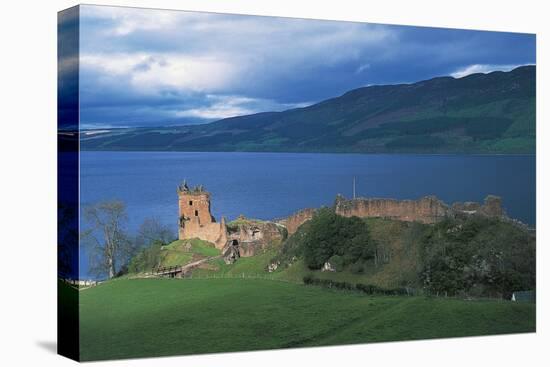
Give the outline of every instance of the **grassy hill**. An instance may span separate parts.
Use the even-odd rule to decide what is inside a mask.
[[[536,246],[534,233],[521,225],[506,220],[475,215],[446,219],[435,224],[425,224],[378,218],[360,219],[356,217],[347,218],[336,215],[330,207],[319,210],[313,219],[299,227],[298,231],[288,238],[281,250],[271,262],[276,262],[280,265],[274,275],[286,279],[297,281],[305,277],[357,284],[372,285],[384,288],[413,288],[432,294],[487,296],[510,299],[512,291],[535,289],[536,280]],[[335,271],[321,271],[328,262]]]
[[[290,238],[275,259],[281,261],[281,265],[273,275],[278,278],[301,282],[307,276],[322,279],[330,279],[342,282],[349,282],[355,284],[367,284],[387,288],[392,288],[400,286],[421,287],[421,281],[419,277],[422,267],[420,252],[422,237],[428,226],[417,223],[406,222],[379,218],[367,218],[362,220],[369,229],[371,237],[374,243],[378,244],[379,250],[390,256],[375,265],[373,260],[368,261],[360,272],[353,271],[349,265],[335,272],[325,272],[308,268],[304,262],[301,252],[295,252],[295,248],[301,246],[301,240],[310,230],[308,223],[302,226],[295,235]],[[287,261],[295,255],[298,261]]]
[[[469,301],[415,297],[371,297],[352,292],[337,291],[285,282],[245,279],[194,279],[190,280],[156,279],[113,280],[80,293],[80,331],[82,360],[93,360],[252,350],[369,342],[530,332],[535,331],[535,305],[500,301]]]
[[[218,277],[222,278],[243,277],[257,277],[302,283],[305,277],[355,284],[371,285],[387,289],[407,287],[422,293],[445,294],[466,294],[477,297],[489,296],[509,298],[512,291],[535,289],[535,235],[527,229],[507,221],[474,216],[466,218],[451,219],[432,225],[379,218],[347,218],[335,216],[332,210],[326,208],[319,211],[325,213],[325,217],[318,216],[303,225],[283,243],[268,247],[251,257],[242,257],[232,264],[226,264],[222,258],[215,258],[204,263],[192,271],[193,278]],[[152,247],[144,252],[151,252],[152,262],[161,266],[183,265],[220,254],[213,244],[196,239],[181,241],[176,241],[159,249]],[[303,251],[308,238],[325,228],[334,228],[322,238],[314,237],[311,242],[315,250],[323,243],[329,243],[331,247],[323,250],[322,264],[328,261],[335,265],[334,254],[344,262],[333,271],[323,271],[308,262],[308,255]],[[141,259],[141,255],[131,262],[131,273],[149,272],[151,266],[134,266]],[[346,242],[357,243],[358,248],[343,248]],[[279,263],[277,269],[271,272],[267,271],[269,264]],[[369,248],[370,252],[363,256],[365,248]]]
[[[494,72],[487,74],[474,74],[461,78],[441,77],[409,84],[371,86],[352,90],[340,96],[307,107],[278,112],[268,112],[230,118],[203,125],[162,128],[117,129],[95,134],[81,136],[81,149],[88,150],[221,151],[318,152],[397,153],[535,153],[535,88],[536,66],[524,66],[509,72]]]

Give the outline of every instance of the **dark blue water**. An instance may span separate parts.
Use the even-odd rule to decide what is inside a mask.
[[[280,153],[204,153],[168,152],[82,152],[80,165],[81,183],[81,205],[104,200],[118,199],[126,202],[129,217],[128,228],[133,232],[146,217],[156,217],[176,230],[178,217],[176,187],[185,178],[191,185],[202,184],[212,195],[212,212],[218,220],[222,215],[231,220],[241,214],[249,217],[267,219],[283,217],[303,208],[331,205],[337,193],[352,197],[352,177],[356,176],[356,190],[358,196],[415,199],[427,195],[434,195],[448,203],[456,201],[482,201],[489,193],[500,196],[509,215],[531,225],[535,224],[535,156],[409,155],[304,154]]]

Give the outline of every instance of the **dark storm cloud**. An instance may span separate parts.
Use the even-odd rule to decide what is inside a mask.
[[[365,85],[410,82],[443,75],[461,76],[473,72],[510,69],[518,65],[535,63],[535,35],[382,25],[372,24],[200,13],[108,7],[83,6],[81,23],[81,120],[84,125],[140,126],[205,121],[242,114],[271,110],[280,110],[313,103]]]

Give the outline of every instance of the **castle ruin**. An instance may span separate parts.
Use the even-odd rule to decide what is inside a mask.
[[[178,239],[182,240],[186,239],[199,238],[214,243],[216,247],[221,249],[226,245],[227,239],[227,230],[223,216],[220,223],[217,223],[210,210],[210,193],[204,190],[203,186],[197,186],[191,190],[185,181],[178,187],[179,226],[178,229]]]
[[[185,181],[178,188],[178,200],[179,216],[178,239],[183,240],[197,238],[213,243],[224,254],[224,258],[231,258],[235,260],[240,257],[255,256],[259,251],[263,251],[273,243],[281,241],[285,234],[281,225],[268,221],[250,220],[240,216],[234,223],[227,224],[223,216],[219,224],[211,213],[210,206],[210,194],[201,186],[197,186],[191,189]]]
[[[221,222],[217,222],[210,210],[210,194],[201,185],[190,189],[185,181],[178,188],[179,225],[178,236],[180,240],[197,238],[213,243],[215,247],[221,250],[224,258],[234,261],[240,257],[252,256],[267,249],[274,243],[281,243],[287,235],[291,235],[296,232],[299,226],[311,219],[317,211],[316,209],[304,209],[288,217],[275,222],[248,219],[241,216],[236,221],[226,224],[225,219],[221,217]],[[381,198],[359,198],[347,199],[341,195],[337,195],[334,205],[335,214],[346,217],[356,216],[362,218],[377,217],[412,222],[419,222],[427,224],[436,223],[448,217],[475,215],[497,218],[508,218],[502,206],[501,199],[495,196],[489,195],[483,203],[471,202],[459,202],[448,205],[434,196],[429,196],[414,200],[401,200]]]

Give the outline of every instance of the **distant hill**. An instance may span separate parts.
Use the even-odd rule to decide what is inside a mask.
[[[440,77],[411,84],[370,86],[353,90],[342,95],[307,107],[278,112],[268,112],[230,118],[203,125],[158,128],[120,129],[97,132],[90,131],[81,136],[81,149],[87,150],[213,151],[330,152],[379,153],[535,153],[535,91],[536,66],[523,66],[508,72],[494,72],[487,74],[473,74],[462,78]]]

